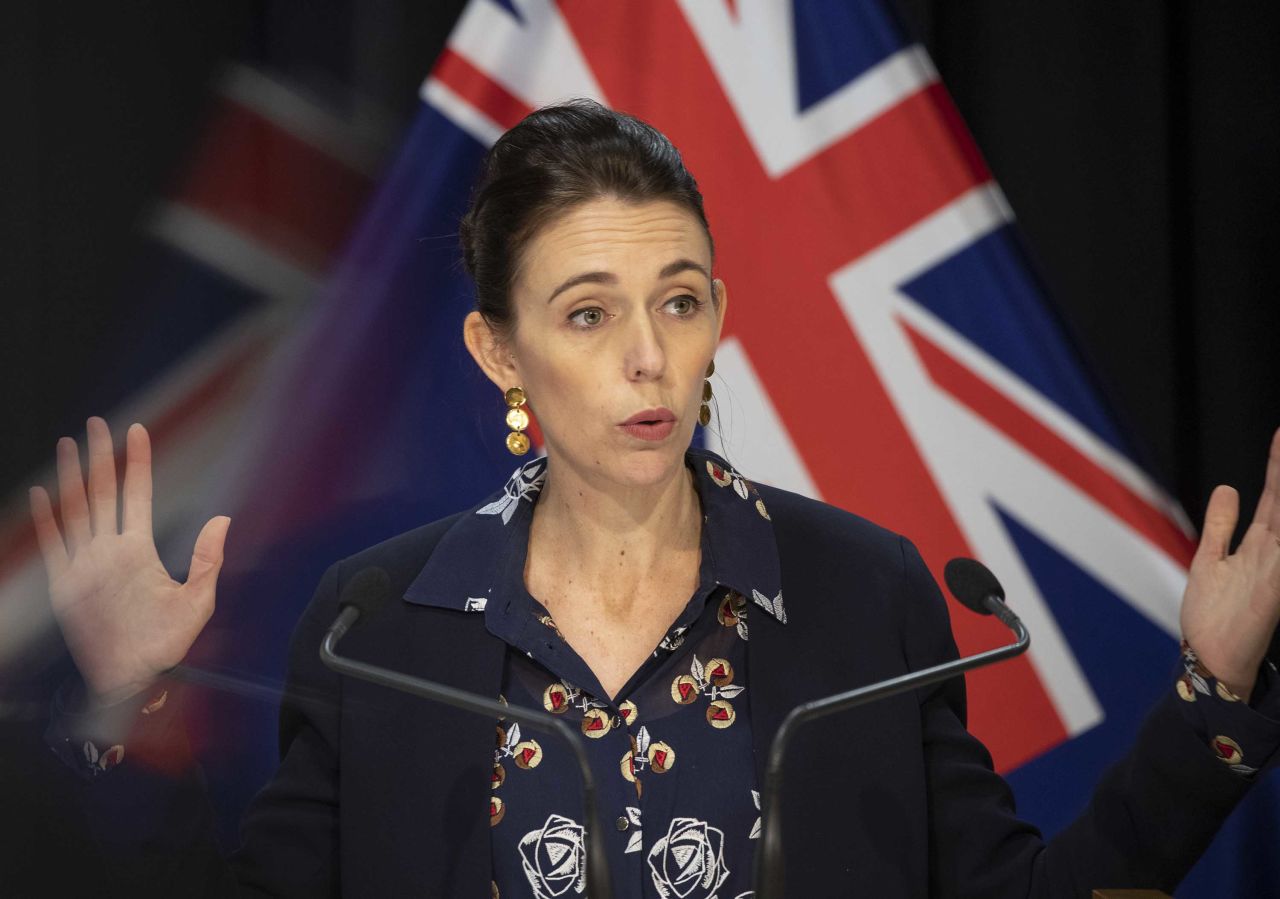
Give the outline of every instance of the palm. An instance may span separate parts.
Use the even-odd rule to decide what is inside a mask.
[[[1181,622],[1183,634],[1207,668],[1236,693],[1247,698],[1280,617],[1280,430],[1272,443],[1263,492],[1252,521],[1235,553],[1229,553],[1229,543],[1237,522],[1239,499],[1235,489],[1220,485],[1211,495],[1199,548],[1192,563],[1182,607]]]
[[[213,610],[215,586],[228,519],[218,517],[208,522],[197,541],[188,582],[183,585],[172,579],[158,558],[151,527],[151,481],[149,441],[145,429],[136,424],[129,432],[123,507],[124,528],[116,527],[117,507],[114,454],[107,425],[100,419],[89,420],[89,492],[86,498],[75,442],[65,438],[58,446],[59,488],[64,536],[54,521],[48,495],[38,487],[32,490],[32,510],[49,579],[52,608],[74,659],[91,692],[103,702],[134,694],[182,659]]]

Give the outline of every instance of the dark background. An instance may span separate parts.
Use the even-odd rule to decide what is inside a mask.
[[[1011,202],[1047,280],[1053,298],[1129,432],[1140,458],[1174,492],[1197,524],[1214,483],[1229,482],[1242,491],[1242,519],[1251,514],[1261,485],[1268,438],[1280,422],[1280,307],[1275,294],[1277,214],[1280,209],[1280,12],[1274,4],[1191,2],[956,2],[912,0],[903,4]]]
[[[1094,370],[1137,454],[1198,522],[1211,486],[1224,481],[1240,487],[1247,516],[1259,492],[1269,435],[1280,422],[1280,306],[1274,296],[1280,160],[1280,10],[1265,3],[900,0],[903,17],[926,45],[1016,212],[1059,310]],[[4,337],[0,496],[14,496],[51,457],[55,439],[83,427],[84,401],[117,323],[133,319],[127,272],[142,240],[136,226],[157,194],[171,183],[195,140],[220,63],[229,59],[251,62],[346,106],[353,122],[375,116],[396,131],[417,106],[416,90],[463,4],[462,0],[343,0],[318,4],[275,0],[147,0],[123,4],[22,4],[9,11],[2,49],[7,164],[0,168]]]
[[[1241,488],[1245,521],[1260,491],[1267,441],[1280,420],[1280,306],[1273,297],[1280,182],[1280,14],[1277,4],[1098,0],[900,0],[903,17],[926,45],[1017,214],[1055,302],[1140,459],[1198,522],[1212,485],[1223,481]],[[274,0],[139,0],[113,4],[23,4],[8,10],[0,50],[6,164],[0,167],[0,268],[4,285],[0,409],[0,497],[16,496],[51,459],[56,438],[83,428],[86,401],[123,328],[142,312],[134,269],[145,241],[138,225],[190,155],[210,106],[210,86],[227,60],[248,62],[323,97],[360,128],[373,121],[393,136],[417,107],[417,88],[465,2],[453,0],[331,0],[322,4]],[[64,830],[56,797],[26,796],[23,836]],[[93,888],[95,872],[81,866],[50,865],[38,875],[53,894]],[[28,841],[0,834],[6,858]],[[71,832],[55,857],[79,858]]]

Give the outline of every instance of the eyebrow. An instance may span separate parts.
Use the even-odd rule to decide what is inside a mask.
[[[547,302],[551,302],[561,293],[576,286],[586,283],[605,284],[616,284],[618,280],[617,276],[611,272],[601,271],[581,273],[571,277],[558,286],[550,295]],[[686,271],[697,271],[710,280],[710,275],[706,267],[695,261],[686,258],[682,258],[669,263],[660,270],[657,277],[661,280]]]

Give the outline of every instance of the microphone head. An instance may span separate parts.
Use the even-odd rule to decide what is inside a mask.
[[[371,566],[361,570],[354,575],[343,590],[339,598],[339,608],[354,607],[359,613],[359,620],[363,620],[373,615],[381,609],[385,602],[389,593],[390,577],[382,567]]]
[[[972,558],[958,557],[950,560],[945,566],[944,575],[947,586],[957,600],[970,609],[980,614],[987,615],[991,614],[991,610],[986,607],[984,600],[987,596],[995,596],[1000,599],[1004,600],[1004,591],[994,574],[983,564]]]

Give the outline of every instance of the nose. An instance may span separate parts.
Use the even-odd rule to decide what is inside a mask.
[[[626,329],[624,356],[623,360],[627,377],[632,380],[652,380],[661,378],[665,370],[665,350],[654,322],[647,316],[637,316],[630,322],[630,326]]]

